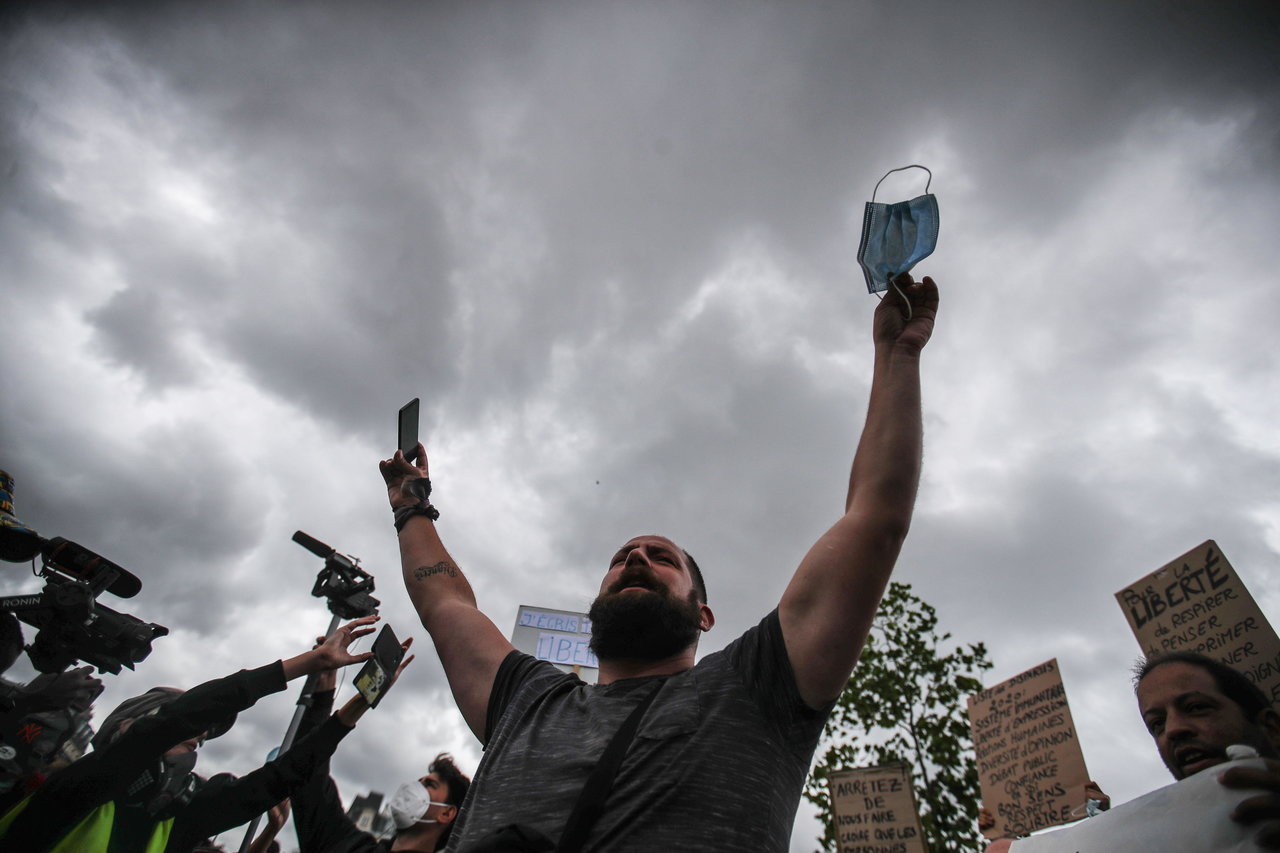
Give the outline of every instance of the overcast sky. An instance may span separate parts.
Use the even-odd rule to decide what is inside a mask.
[[[396,409],[420,396],[442,535],[498,627],[509,631],[519,604],[585,610],[614,549],[633,534],[666,533],[703,565],[718,623],[701,650],[719,649],[772,608],[804,551],[839,514],[866,403],[873,306],[855,261],[863,204],[888,168],[929,165],[942,217],[937,252],[916,269],[937,279],[943,296],[935,337],[924,354],[925,468],[914,526],[895,576],[933,604],[956,640],[989,644],[993,683],[1057,656],[1091,774],[1120,803],[1170,781],[1136,715],[1127,675],[1138,649],[1112,593],[1208,538],[1216,539],[1268,614],[1280,613],[1280,358],[1275,330],[1280,323],[1280,14],[1270,2],[536,2],[40,4],[4,14],[0,50],[0,465],[16,477],[18,515],[46,536],[68,536],[132,570],[145,582],[136,599],[103,603],[171,628],[136,672],[109,677],[103,708],[156,684],[186,685],[297,653],[328,623],[323,603],[307,595],[321,561],[289,540],[298,528],[363,561],[397,631],[418,636],[420,656],[390,698],[347,739],[333,763],[343,793],[394,789],[446,749],[472,770],[480,757],[407,599],[377,460],[394,450]],[[243,714],[234,733],[202,750],[201,770],[248,772],[279,739],[291,711],[294,689]],[[879,201],[919,195],[923,172],[885,180]],[[3,594],[39,589],[22,564],[0,572]],[[792,850],[813,850],[820,828],[802,806]]]

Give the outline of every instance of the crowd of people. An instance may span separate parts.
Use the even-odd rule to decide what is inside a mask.
[[[437,756],[426,775],[404,786],[390,802],[399,832],[387,842],[356,830],[340,806],[328,775],[328,760],[371,705],[359,692],[336,711],[332,711],[335,670],[368,659],[373,652],[351,654],[350,644],[373,631],[377,615],[354,619],[300,654],[184,689],[160,686],[122,702],[103,719],[92,739],[92,751],[74,760],[28,765],[8,775],[7,807],[0,818],[0,850],[93,853],[211,850],[213,837],[267,813],[267,827],[250,848],[256,853],[279,849],[275,837],[291,809],[303,851],[369,850],[433,851],[441,848],[470,782],[446,754]],[[284,690],[289,681],[314,676],[303,735],[280,755],[243,777],[220,773],[205,780],[194,772],[200,745],[230,731],[239,713],[263,697]],[[77,689],[61,690],[71,712],[86,710],[85,698],[101,692],[101,682],[84,669],[71,671]],[[22,724],[15,720],[4,726],[6,741],[21,742]],[[46,705],[57,698],[43,691]],[[407,656],[395,676],[413,660]]]
[[[699,637],[716,625],[704,576],[693,556],[665,536],[640,535],[622,544],[609,560],[589,615],[600,675],[593,685],[516,649],[479,607],[466,577],[441,540],[424,446],[380,462],[398,538],[406,590],[432,640],[462,717],[485,748],[473,784],[445,753],[424,761],[426,774],[398,788],[388,804],[398,830],[390,839],[375,839],[348,820],[329,774],[329,760],[370,705],[359,693],[334,711],[334,672],[370,656],[350,652],[351,642],[372,632],[377,617],[357,618],[299,654],[186,689],[159,687],[124,702],[103,720],[86,755],[55,760],[7,792],[0,824],[0,852],[181,853],[208,848],[211,836],[269,813],[266,831],[253,844],[268,850],[291,808],[300,851],[574,851],[787,850],[798,801],[824,724],[856,664],[911,523],[923,452],[919,361],[933,329],[939,296],[935,282],[902,274],[875,312],[872,331],[875,353],[868,411],[852,464],[846,500],[832,525],[798,562],[776,608],[721,650],[697,659]],[[1248,680],[1218,662],[1177,654],[1145,662],[1137,686],[1140,711],[1167,766],[1177,779],[1226,761],[1229,744],[1251,745],[1265,760],[1265,768],[1232,768],[1221,783],[1261,791],[1243,801],[1230,819],[1256,826],[1259,845],[1280,850],[1280,717]],[[310,703],[293,746],[249,775],[200,777],[193,772],[200,744],[229,731],[239,712],[304,676],[311,678]],[[85,669],[58,676],[67,709],[87,708],[102,687]]]

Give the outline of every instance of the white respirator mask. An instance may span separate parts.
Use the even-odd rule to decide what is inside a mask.
[[[425,787],[416,780],[401,785],[389,801],[388,808],[397,829],[407,829],[419,823],[437,823],[435,819],[421,818],[430,806],[447,806],[447,803],[432,801]]]

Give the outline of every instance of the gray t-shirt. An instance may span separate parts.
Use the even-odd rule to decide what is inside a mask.
[[[785,851],[809,763],[830,709],[812,710],[800,699],[775,610],[727,647],[677,675],[628,679],[601,686],[588,684],[524,653],[512,652],[500,665],[488,707],[486,749],[447,849],[455,852],[509,823],[528,825],[556,840],[594,764],[627,715],[657,681],[663,681],[620,768],[602,816],[589,834],[586,851]]]

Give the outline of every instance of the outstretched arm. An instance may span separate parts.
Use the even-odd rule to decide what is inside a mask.
[[[909,527],[918,484],[922,451],[919,357],[931,334],[938,303],[938,289],[930,277],[915,284],[908,273],[896,280],[910,303],[910,320],[902,297],[891,291],[876,308],[873,324],[875,358],[867,417],[852,467],[844,515],[809,550],[784,593],[779,609],[780,624],[802,699],[814,708],[834,700],[844,687],[868,635],[872,622]]]
[[[484,738],[489,695],[500,664],[514,648],[487,616],[478,609],[472,588],[442,543],[433,520],[424,514],[408,518],[399,534],[404,583],[423,625],[431,636],[460,712],[478,738]],[[422,445],[417,444],[416,464],[408,462],[401,451],[380,463],[392,509],[413,506],[422,499],[412,491],[413,481],[428,477],[426,452]]]
[[[290,812],[290,801],[286,799],[269,809],[266,825],[260,834],[253,841],[248,849],[248,853],[267,853],[271,849],[271,844],[287,820]]]
[[[338,628],[309,651],[282,661],[285,679],[289,681],[301,676],[329,672],[354,663],[363,662],[374,655],[371,651],[351,655],[347,650],[353,641],[374,632],[373,624],[381,618],[375,614],[356,619]]]

